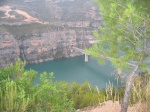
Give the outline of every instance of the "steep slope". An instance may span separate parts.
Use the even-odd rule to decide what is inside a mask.
[[[7,1],[0,2],[0,32],[1,32],[0,36],[0,40],[1,50],[5,52],[0,52],[0,66],[6,66],[10,63],[15,61],[18,58],[25,60],[29,63],[33,63],[62,58],[66,58],[76,56],[81,54],[73,49],[73,47],[77,47],[83,49],[91,46],[90,39],[94,37],[92,36],[93,30],[98,28],[100,25],[102,20],[98,13],[97,6],[90,0],[41,0],[15,0],[9,1],[5,0]],[[9,41],[7,46],[6,42],[8,39]],[[5,58],[6,54],[8,56]]]

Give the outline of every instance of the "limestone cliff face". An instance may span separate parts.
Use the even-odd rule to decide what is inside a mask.
[[[5,67],[9,65],[11,63],[13,63],[19,58],[23,59],[21,60],[26,60],[27,63],[36,63],[45,61],[50,60],[58,59],[63,58],[67,58],[77,56],[83,54],[72,48],[75,47],[81,48],[83,49],[90,46],[91,45],[89,42],[89,38],[91,38],[91,33],[93,32],[87,32],[80,30],[77,31],[73,30],[65,30],[63,31],[52,31],[43,33],[40,35],[36,35],[26,38],[23,40],[16,40],[13,35],[8,34],[10,33],[1,34],[0,37],[0,67]]]
[[[9,65],[11,63],[15,62],[20,56],[20,52],[19,45],[17,41],[14,37],[15,36],[8,34],[10,33],[1,33],[0,36],[0,67],[4,67]]]
[[[70,31],[54,31],[43,33],[39,36],[34,36],[25,40],[22,41],[20,45],[21,54],[21,58],[29,63],[34,63],[41,62],[49,60],[57,59],[62,58],[75,57],[73,56],[81,55],[81,53],[77,51],[74,50],[73,47],[84,48],[89,46],[91,44],[88,42],[88,38],[85,38],[89,35],[83,37],[83,33],[80,31],[68,30]]]
[[[97,6],[92,0],[19,0],[21,1],[16,0],[6,2],[2,2],[3,6],[0,6],[0,32],[4,32],[0,34],[0,67],[4,67],[10,65],[8,64],[13,63],[19,58],[22,60],[26,60],[27,63],[36,63],[55,59],[72,57],[76,56],[81,55],[81,53],[72,48],[74,47],[81,48],[87,48],[92,44],[88,41],[93,37],[91,33],[101,25],[102,19],[99,14]],[[10,33],[3,33],[8,32]]]

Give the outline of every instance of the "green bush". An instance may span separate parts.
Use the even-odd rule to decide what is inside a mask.
[[[104,88],[99,90],[99,88],[97,87],[92,86],[89,82],[84,82],[86,83],[80,84],[75,82],[71,83],[63,82],[57,82],[57,85],[58,87],[63,84],[65,85],[63,89],[64,89],[64,92],[65,90],[68,97],[68,99],[70,99],[74,102],[74,106],[76,109],[80,109],[85,107],[98,105],[98,104],[108,100],[119,101],[121,101],[123,97],[124,93],[124,88],[116,88],[113,86],[109,84],[104,90]]]
[[[2,82],[3,87],[2,85],[0,88],[0,111],[2,112],[6,111],[4,112],[23,112],[27,111],[29,105],[32,99],[30,95],[26,95],[24,90],[21,88],[18,89],[16,82],[13,81],[9,79],[8,79]]]
[[[86,82],[83,84],[78,84],[75,82],[74,82],[71,84],[70,85],[69,89],[70,88],[68,92],[68,97],[74,101],[74,106],[76,109],[83,108],[89,106],[91,106],[99,104],[99,103],[104,101],[104,97],[102,94],[102,97],[100,93],[99,95],[99,91],[87,82]]]
[[[15,65],[11,65],[6,69],[2,69],[0,75],[4,77],[1,78],[0,85],[0,111],[3,112],[29,112],[73,112],[73,102],[67,98],[67,95],[65,91],[64,90],[65,85],[63,84],[59,86],[57,86],[57,83],[55,83],[52,81],[53,73],[48,74],[45,72],[40,75],[40,80],[41,82],[35,86],[32,85],[34,80],[37,73],[36,71],[32,70],[24,70],[24,65],[26,64],[22,64],[21,65],[20,60],[18,60]],[[2,75],[6,75],[8,72],[8,75],[6,77]],[[11,77],[10,79],[8,78]]]
[[[115,88],[113,85],[109,84],[106,89],[102,89],[100,90],[96,87],[95,87],[88,83],[90,82],[86,82],[82,84],[79,84],[75,82],[71,83],[65,82],[54,82],[52,81],[53,77],[53,73],[49,74],[45,72],[40,75],[40,83],[34,86],[33,87],[33,83],[37,74],[37,72],[33,70],[26,70],[24,69],[25,63],[21,63],[19,59],[14,66],[11,64],[8,68],[0,69],[0,111],[13,112],[20,112],[18,111],[26,112],[24,111],[33,112],[52,112],[50,111],[57,112],[72,112],[74,108],[78,109],[83,108],[89,106],[94,106],[98,104],[107,100],[118,100],[118,101],[122,100],[122,99],[124,92],[123,88]]]

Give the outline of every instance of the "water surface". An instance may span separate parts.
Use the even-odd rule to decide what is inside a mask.
[[[90,57],[88,62],[84,62],[84,56],[79,56],[77,57],[65,59],[56,60],[50,61],[34,64],[29,64],[24,68],[28,69],[32,69],[38,71],[38,74],[34,83],[36,84],[39,83],[39,79],[40,75],[39,75],[40,73],[44,72],[44,71],[49,73],[50,72],[54,72],[54,74],[55,78],[52,80],[57,81],[66,81],[71,82],[75,81],[78,83],[84,83],[85,81],[89,81],[91,84],[95,86],[96,85],[101,88],[102,87],[106,87],[106,83],[108,83],[108,81],[113,82],[115,85],[116,83],[115,76],[113,75],[111,75],[114,70],[114,69],[108,61],[105,65],[100,65],[98,64],[96,59],[91,58]]]

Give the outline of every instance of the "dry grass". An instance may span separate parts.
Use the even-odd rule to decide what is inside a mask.
[[[141,75],[137,75],[134,79],[131,90],[131,94],[130,103],[128,110],[128,112],[150,112],[150,75],[148,73],[144,73]],[[113,85],[110,82],[106,88],[106,100],[105,98],[104,103],[101,103],[97,106],[93,107],[89,107],[85,108],[78,112],[120,112],[121,108],[121,104],[118,102],[121,102],[122,99],[119,94],[120,94],[119,92],[115,90],[115,93],[113,93],[114,89]]]
[[[114,101],[108,101],[103,103],[102,103],[95,107],[90,107],[80,110],[77,111],[79,112],[120,112],[121,108],[121,106],[118,101],[112,102]],[[150,105],[147,104],[143,104],[139,103],[131,106],[130,105],[127,112],[150,112],[150,107],[149,109]]]

